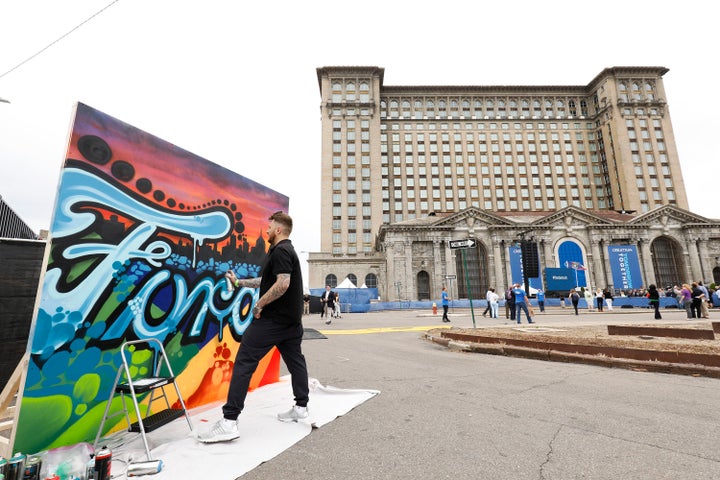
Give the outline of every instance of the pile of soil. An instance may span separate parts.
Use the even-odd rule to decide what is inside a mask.
[[[610,347],[631,348],[660,351],[720,355],[720,339],[706,340],[643,335],[637,336],[609,335],[607,326],[550,327],[532,326],[527,325],[520,328],[490,328],[468,329],[461,328],[443,329],[433,329],[427,333],[433,336],[441,337],[444,330],[465,335],[503,339],[512,339],[529,340],[541,342]],[[671,325],[644,324],[634,326],[693,329],[712,330],[708,326],[698,325]]]

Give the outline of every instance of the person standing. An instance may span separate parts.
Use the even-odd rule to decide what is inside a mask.
[[[542,289],[538,289],[536,294],[537,296],[537,300],[540,313],[545,311],[545,305],[544,307],[545,301],[545,295],[543,290]]]
[[[524,290],[520,288],[520,284],[515,284],[513,289],[514,297],[514,301],[516,308],[516,319],[518,324],[521,324],[521,311],[524,311],[527,318],[529,324],[535,323],[532,319],[530,314],[528,308],[526,301],[526,295]]]
[[[269,217],[270,222],[267,231],[268,241],[270,245],[266,264],[260,278],[238,279],[232,271],[227,271],[226,276],[236,287],[259,288],[259,297],[252,310],[253,319],[243,334],[234,364],[226,404],[222,407],[223,417],[207,431],[200,433],[197,438],[200,442],[209,443],[229,441],[239,437],[237,420],[244,407],[251,379],[260,361],[273,347],[277,348],[290,374],[295,404],[289,411],[278,414],[278,419],[284,422],[297,421],[308,417],[309,388],[307,366],[301,347],[304,331],[302,323],[303,301],[303,284],[300,262],[289,237],[293,227],[292,218],[283,212],[277,212]]]
[[[339,293],[335,292],[334,305],[334,309],[333,314],[334,318],[340,318],[341,316],[341,305],[340,300]]]
[[[589,289],[584,287],[583,291],[583,295],[586,301],[587,307],[589,312],[594,310],[593,307],[594,302],[593,300],[593,296]]]
[[[310,311],[309,312],[310,300],[310,295],[308,294],[304,294],[303,297],[303,315],[309,315]]]
[[[506,318],[510,318],[511,321],[515,321],[516,316],[515,305],[515,298],[513,290],[514,285],[511,285],[505,292],[505,296]]]
[[[654,319],[662,319],[659,308],[660,302],[660,296],[658,291],[656,285],[652,284],[648,286],[648,292],[647,294],[649,301],[650,306],[654,309]]]
[[[691,287],[687,284],[683,284],[679,294],[680,302],[685,309],[686,313],[688,319],[695,318],[694,312],[692,308],[692,291]]]
[[[613,310],[613,297],[612,293],[609,288],[606,288],[603,293],[605,300],[606,303],[608,307],[608,310],[611,311]]]
[[[693,282],[691,286],[692,299],[691,306],[693,313],[693,318],[702,318],[702,304],[705,300],[703,291],[699,287],[697,282]]]
[[[702,281],[698,281],[698,288],[703,292],[704,296],[702,299],[701,310],[702,318],[709,318],[709,312],[708,303],[711,299],[708,289],[704,286]]]
[[[448,311],[450,298],[446,287],[442,287],[441,300],[443,311],[442,322],[450,322],[450,319],[448,317]]]
[[[571,290],[569,293],[569,298],[573,306],[575,315],[578,315],[578,303],[579,305],[580,296],[576,290]]]
[[[598,289],[597,287],[595,297],[596,295],[596,303],[597,309],[599,312],[603,312],[604,300],[604,296],[603,292],[599,287]]]
[[[498,318],[499,295],[496,293],[494,288],[491,288],[488,293],[488,300],[490,307],[490,314],[491,318]]]

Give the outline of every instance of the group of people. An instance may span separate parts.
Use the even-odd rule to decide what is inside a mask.
[[[682,286],[675,285],[672,290],[679,305],[686,310],[687,319],[698,318],[709,318],[709,307],[712,303],[712,296],[707,287],[703,285],[702,280],[691,284],[684,283]]]
[[[605,289],[597,288],[594,293],[589,289],[582,287],[579,290],[575,289],[571,290],[568,294],[568,298],[574,310],[575,315],[579,315],[578,307],[581,296],[586,300],[588,311],[594,311],[603,312],[606,305],[609,312],[613,310],[613,293],[607,288]]]

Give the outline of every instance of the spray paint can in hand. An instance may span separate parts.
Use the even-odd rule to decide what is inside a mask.
[[[19,453],[15,453],[15,455],[9,460],[7,465],[6,470],[5,476],[7,480],[22,480],[24,469],[26,455]]]
[[[94,458],[95,460],[95,480],[110,480],[111,476],[111,471],[112,453],[110,449],[106,446],[105,446],[96,453]]]

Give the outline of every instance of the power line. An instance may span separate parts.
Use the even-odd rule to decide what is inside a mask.
[[[97,12],[52,42],[48,45],[4,73],[0,75],[0,79],[12,72],[19,68],[44,52],[84,25],[97,16],[116,3],[121,0],[114,0],[110,3]]]

